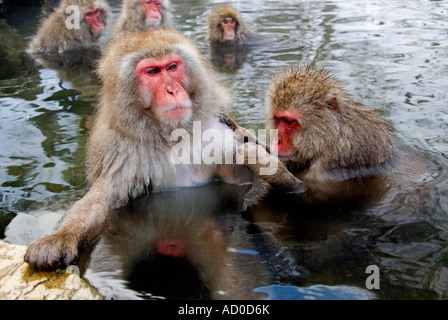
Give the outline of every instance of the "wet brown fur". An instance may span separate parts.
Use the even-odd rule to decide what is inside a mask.
[[[121,12],[116,22],[114,29],[114,37],[117,37],[127,32],[142,32],[154,28],[159,28],[154,26],[147,26],[145,23],[146,16],[146,12],[145,8],[141,2],[141,0],[124,0],[122,7]],[[161,17],[162,15],[161,25],[158,27],[167,28],[172,28],[173,24],[171,11],[171,5],[169,0],[160,0],[162,4]]]
[[[304,118],[299,120],[300,128],[300,133],[295,136],[292,143],[295,155],[291,161],[301,169],[306,169],[320,175],[335,173],[341,179],[378,172],[386,168],[393,156],[394,150],[389,123],[373,109],[365,106],[358,102],[341,87],[334,76],[326,69],[307,66],[305,67],[293,67],[287,68],[273,77],[267,93],[268,127],[275,127],[272,113],[287,110],[294,110],[303,114]],[[337,102],[337,111],[331,106],[330,100],[335,98]]]
[[[101,20],[104,26],[106,26],[107,20],[110,15],[110,9],[106,1],[102,0],[63,0],[59,6],[55,10],[41,25],[36,35],[30,43],[28,49],[28,53],[45,53],[70,51],[91,48],[97,46],[100,38],[100,34],[93,34],[90,29],[90,25],[83,19],[83,11],[99,7],[101,10]],[[71,5],[79,6],[80,29],[68,29],[66,26],[66,20],[74,13],[70,10],[66,14],[66,8]]]
[[[225,5],[218,5],[214,6],[208,16],[208,30],[209,39],[211,44],[232,44],[244,44],[248,42],[253,36],[248,24],[244,21],[240,12],[232,6],[227,4]],[[220,25],[222,18],[233,18],[236,22],[236,36],[234,40],[227,40],[223,39],[223,31]]]
[[[122,207],[130,200],[149,191],[160,191],[171,188],[191,186],[210,182],[218,178],[229,183],[251,182],[255,177],[246,166],[233,164],[175,164],[171,161],[170,152],[177,141],[171,141],[170,136],[174,129],[183,129],[191,134],[193,130],[193,121],[200,121],[203,131],[210,128],[224,131],[229,128],[230,119],[223,121],[223,114],[231,103],[231,99],[226,90],[217,81],[212,68],[197,48],[190,40],[174,30],[162,29],[156,29],[140,33],[128,33],[114,40],[106,49],[99,64],[98,72],[103,84],[100,92],[96,115],[87,144],[88,180],[90,187],[86,195],[68,208],[55,233],[46,237],[35,240],[30,244],[25,259],[35,268],[55,268],[68,265],[76,261],[79,251],[98,237],[106,226],[112,209]],[[182,58],[186,73],[181,83],[192,102],[192,116],[178,121],[166,121],[157,116],[153,109],[158,107],[142,98],[141,89],[136,70],[137,63],[149,57],[162,57],[175,54]],[[291,175],[282,165],[280,171]]]

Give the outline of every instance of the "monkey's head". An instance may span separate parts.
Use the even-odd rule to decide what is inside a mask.
[[[124,10],[127,10],[129,19],[137,21],[140,25],[142,31],[152,27],[157,28],[165,24],[166,20],[171,20],[170,11],[170,4],[169,0],[126,0],[124,6]]]
[[[155,29],[140,33],[128,33],[114,40],[107,48],[99,64],[98,71],[103,83],[99,108],[111,116],[111,121],[119,123],[121,127],[131,131],[139,127],[143,130],[159,128],[167,130],[182,127],[189,128],[194,120],[205,120],[223,111],[224,106],[230,102],[227,98],[217,102],[216,96],[222,97],[222,91],[226,90],[217,84],[213,71],[194,44],[188,39],[176,31],[165,29]]]
[[[243,20],[240,12],[230,5],[215,5],[212,9],[208,16],[209,32],[209,38],[212,43],[227,44],[239,44],[244,42],[244,33],[248,30],[248,26]]]
[[[65,21],[75,22],[70,19],[79,19],[78,24],[83,33],[81,34],[86,34],[90,33],[94,38],[99,38],[103,33],[109,14],[109,7],[104,0],[64,0],[60,7],[61,13],[66,18]]]
[[[388,160],[392,152],[389,128],[385,120],[376,114],[374,110],[364,106],[352,98],[338,83],[336,79],[327,69],[307,67],[288,67],[273,77],[267,93],[266,102],[268,127],[278,129],[278,137],[272,143],[271,149],[278,152],[279,158],[285,162],[291,161],[300,167],[307,167],[311,165],[318,165],[323,169],[345,168],[354,169],[364,166],[377,166]]]

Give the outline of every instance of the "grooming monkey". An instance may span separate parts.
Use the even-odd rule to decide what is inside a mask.
[[[44,269],[62,267],[72,264],[78,259],[79,251],[94,241],[104,229],[112,209],[124,206],[128,201],[148,192],[156,192],[172,188],[196,186],[219,179],[228,183],[248,183],[255,179],[262,180],[274,187],[278,184],[289,191],[299,191],[303,189],[302,183],[286,170],[272,155],[269,160],[277,167],[275,174],[269,175],[253,172],[245,165],[251,158],[246,154],[244,164],[237,164],[234,160],[238,152],[244,150],[244,144],[240,146],[233,144],[235,140],[241,141],[236,124],[224,113],[231,103],[228,93],[217,81],[212,69],[192,42],[174,30],[157,29],[141,33],[128,33],[113,41],[106,50],[99,64],[98,72],[102,82],[96,115],[87,144],[87,156],[89,189],[85,196],[68,208],[57,229],[53,234],[33,241],[29,246],[25,259],[31,266]],[[212,147],[214,157],[221,153],[223,159],[232,159],[232,163],[208,161],[195,162],[194,159],[203,157],[205,149]],[[205,148],[202,136],[211,133],[220,133],[224,138],[230,131],[232,140],[210,139]],[[258,148],[256,144],[250,143],[250,148]]]
[[[327,69],[306,66],[304,67],[289,67],[273,76],[266,95],[267,128],[279,130],[277,138],[271,141],[270,148],[294,175],[301,180],[313,198],[320,198],[335,195],[354,196],[359,197],[363,194],[378,194],[380,188],[384,191],[393,186],[404,186],[413,185],[428,173],[428,168],[423,159],[414,151],[398,142],[393,136],[388,122],[374,110],[361,104],[342,88],[335,78]],[[254,170],[258,170],[258,164],[254,164]]]

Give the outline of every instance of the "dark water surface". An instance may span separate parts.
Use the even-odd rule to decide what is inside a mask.
[[[205,55],[212,59],[220,78],[234,92],[235,104],[232,116],[243,126],[255,129],[264,127],[264,91],[273,73],[288,65],[310,63],[331,68],[348,91],[363,103],[376,109],[390,121],[397,137],[421,152],[436,171],[428,182],[410,192],[406,186],[392,189],[370,205],[351,203],[308,206],[292,195],[273,194],[261,203],[249,206],[242,197],[248,186],[229,186],[216,183],[196,188],[164,192],[136,201],[131,209],[125,208],[116,214],[106,235],[98,242],[91,255],[86,252],[79,264],[82,274],[108,299],[170,298],[211,299],[243,298],[264,299],[448,299],[448,293],[448,46],[448,1],[442,1],[229,1],[239,9],[255,31],[265,36],[270,43],[241,52],[228,52],[221,56],[210,51],[207,40],[206,15],[217,1],[188,1],[172,0],[176,28],[196,41]],[[83,160],[88,122],[91,117],[98,87],[85,68],[78,66],[86,57],[74,57],[62,68],[60,64],[44,65],[24,57],[23,51],[37,29],[40,19],[52,9],[45,6],[11,7],[0,21],[0,236],[8,242],[22,244],[50,232],[68,205],[85,193]],[[181,239],[188,247],[189,255],[186,260],[153,254],[159,238]],[[114,15],[108,25],[103,45],[107,42],[120,8],[120,1],[109,1]],[[378,279],[369,278],[368,265],[379,271]],[[375,279],[380,289],[369,288]]]

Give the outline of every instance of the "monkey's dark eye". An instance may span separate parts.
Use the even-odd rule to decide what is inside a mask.
[[[229,17],[227,18],[222,19],[221,23],[222,22],[224,24],[229,24],[227,23],[234,24],[235,22],[235,20],[233,18]]]
[[[160,72],[160,70],[156,68],[152,68],[148,70],[147,73],[147,74],[152,75],[154,75]]]
[[[100,12],[99,8],[98,10],[97,8],[94,12],[95,15],[98,15]]]
[[[92,16],[92,12],[88,12],[84,15],[86,15],[86,17],[91,17]]]
[[[177,69],[177,64],[174,63],[172,64],[169,66],[168,66],[167,70],[173,71]]]
[[[278,121],[280,121],[283,126],[290,129],[294,129],[295,128],[299,125],[297,120],[293,118],[283,117],[282,117],[277,120]]]

